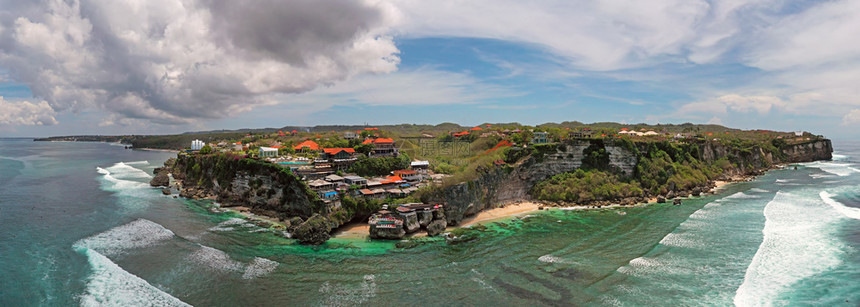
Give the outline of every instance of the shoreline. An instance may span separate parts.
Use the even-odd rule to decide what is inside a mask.
[[[136,148],[132,147],[131,149],[135,150],[150,151],[165,152],[178,153],[182,151],[169,149],[164,149],[146,148]]]

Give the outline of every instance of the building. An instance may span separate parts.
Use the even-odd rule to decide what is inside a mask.
[[[355,152],[353,148],[324,148],[322,158],[330,160],[337,159],[347,159],[354,158]]]
[[[390,138],[378,138],[374,139],[368,139],[363,142],[363,144],[373,144],[374,148],[371,152],[371,156],[397,156],[398,154],[397,149],[395,145],[395,141]]]
[[[408,182],[415,182],[420,181],[421,177],[415,170],[394,170],[394,175],[399,177]]]
[[[340,176],[333,174],[325,177],[324,176],[324,180],[334,183],[340,183],[344,181],[344,178]]]
[[[346,131],[344,134],[344,139],[349,140],[355,139],[359,137],[359,134],[353,131]]]
[[[593,134],[593,133],[590,129],[586,128],[581,130],[571,131],[569,133],[569,137],[574,139],[591,138]]]
[[[342,178],[344,178],[344,182],[351,185],[366,186],[368,182],[365,178],[357,176],[346,176]]]
[[[317,151],[321,149],[317,143],[313,141],[309,140],[307,140],[303,142],[295,146],[294,145],[294,150],[299,151],[304,151],[308,150],[313,151]]]
[[[269,147],[260,147],[259,150],[259,157],[274,157],[278,156],[278,150],[277,148]]]
[[[313,190],[315,191],[319,191],[330,190],[334,188],[335,184],[331,182],[319,179],[308,182],[308,186]]]
[[[534,135],[532,139],[532,144],[544,144],[549,143],[548,137],[548,133],[546,132],[534,132]]]
[[[201,141],[196,139],[194,140],[193,140],[191,145],[191,149],[196,151],[201,150],[204,145],[204,142]]]
[[[413,170],[425,170],[429,169],[429,161],[413,161],[412,163],[411,161],[410,168]]]

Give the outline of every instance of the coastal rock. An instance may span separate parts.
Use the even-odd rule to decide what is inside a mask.
[[[150,184],[152,186],[157,187],[161,186],[165,187],[169,186],[170,180],[170,179],[167,172],[166,171],[162,171],[158,173],[151,179]]]
[[[428,236],[435,236],[441,233],[445,230],[447,226],[447,222],[443,219],[438,219],[440,220],[434,220],[428,224],[427,228],[426,226]]]
[[[402,215],[404,222],[404,228],[407,233],[412,233],[420,229],[420,227],[421,227],[419,223],[417,214],[413,212],[410,213]]]
[[[162,189],[163,196],[164,195],[170,195],[172,194],[170,189],[169,188],[166,188]]]
[[[666,198],[662,196],[658,196],[657,199],[657,203],[666,203]]]
[[[378,228],[372,225],[370,229],[370,237],[374,239],[402,239],[406,235],[406,231],[402,228]]]
[[[331,229],[329,225],[329,222],[323,215],[315,214],[306,221],[296,228],[294,232],[292,232],[292,237],[298,240],[302,244],[320,245],[330,239],[330,233]]]
[[[433,213],[430,211],[425,211],[421,210],[423,211],[418,211],[416,212],[418,219],[419,225],[422,227],[426,227],[430,224],[433,219]]]

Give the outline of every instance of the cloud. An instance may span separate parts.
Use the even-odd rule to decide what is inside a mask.
[[[14,81],[28,85],[36,97],[45,100],[53,110],[74,112],[94,108],[110,111],[117,118],[141,119],[160,124],[185,124],[203,118],[220,118],[273,102],[273,96],[285,93],[301,93],[362,74],[382,74],[395,71],[400,60],[389,28],[398,18],[398,12],[391,5],[377,1],[295,0],[286,1],[266,0],[249,3],[202,0],[104,1],[74,0],[70,1],[50,0],[28,4],[0,0],[4,10],[0,15],[0,65],[9,70]]]
[[[844,126],[855,125],[860,124],[860,109],[854,109],[844,116],[842,120],[842,125]]]
[[[0,125],[23,125],[27,126],[38,125],[54,125],[58,123],[54,117],[56,113],[47,102],[43,101],[37,102],[32,102],[23,100],[19,101],[9,101],[0,96],[0,110],[4,110],[0,114]]]
[[[326,87],[322,87],[306,93],[293,95],[282,95],[276,98],[281,102],[292,105],[301,105],[309,107],[315,112],[329,108],[336,105],[347,106],[357,105],[374,106],[405,106],[428,105],[463,104],[480,104],[498,98],[519,96],[524,94],[495,85],[482,82],[468,74],[455,72],[436,70],[429,67],[424,67],[412,70],[401,71],[396,74],[372,75],[366,75]]]

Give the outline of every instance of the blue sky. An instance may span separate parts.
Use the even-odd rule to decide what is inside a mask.
[[[524,4],[517,1],[354,1],[332,16],[325,12],[338,1],[262,1],[258,5],[272,7],[253,11],[238,7],[207,7],[206,2],[159,0],[144,6],[127,7],[123,1],[108,4],[86,1],[12,5],[0,18],[0,77],[0,105],[8,112],[0,117],[0,136],[36,136],[78,134],[173,133],[197,130],[278,127],[289,125],[435,123],[452,122],[469,125],[487,122],[516,122],[531,124],[562,121],[644,123],[716,123],[743,129],[805,130],[844,139],[860,124],[860,44],[860,3],[856,1],[697,1],[663,0],[650,2],[614,1],[544,1]],[[225,26],[213,22],[224,10],[233,16],[249,15]],[[284,14],[311,15],[305,22],[283,24]]]

